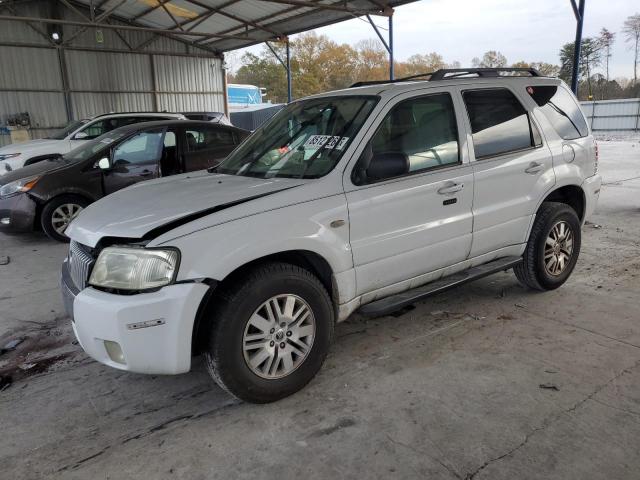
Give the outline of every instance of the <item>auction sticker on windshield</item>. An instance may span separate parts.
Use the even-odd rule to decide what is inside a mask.
[[[324,146],[324,148],[334,148],[337,150],[342,150],[348,141],[350,137],[346,137],[323,135],[311,135],[307,140],[304,145],[304,147],[309,148],[320,148]]]

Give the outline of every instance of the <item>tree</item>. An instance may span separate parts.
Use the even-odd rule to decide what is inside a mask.
[[[613,45],[615,40],[615,34],[611,32],[605,28],[601,28],[600,35],[598,40],[603,49],[605,64],[605,77],[607,82],[609,82],[609,61],[612,56],[611,51]]]
[[[368,39],[356,43],[355,48],[357,55],[355,75],[356,81],[379,80],[388,78],[389,72],[389,63],[387,51],[381,46],[379,42],[373,39]]]
[[[435,52],[430,53],[425,55],[421,54],[415,54],[409,57],[407,61],[398,66],[397,76],[402,77],[426,73],[433,72],[446,67],[443,57]]]
[[[584,38],[582,42],[579,62],[578,75],[579,79],[586,79],[588,88],[588,95],[592,97],[591,70],[601,64],[601,46],[597,40],[593,38]],[[561,63],[559,75],[567,84],[571,81],[574,53],[574,42],[564,44],[560,52],[560,57]]]
[[[483,56],[481,60],[476,57],[472,59],[472,66],[475,68],[495,68],[504,67],[508,64],[506,57],[498,51],[486,51]]]
[[[586,38],[582,40],[581,53],[581,62],[584,62],[589,91],[589,96],[593,97],[591,78],[592,69],[600,65],[602,60],[602,47],[597,38]]]
[[[640,60],[640,53],[639,49],[640,43],[640,13],[636,13],[635,15],[630,16],[625,20],[622,31],[625,37],[626,41],[632,45],[634,50],[634,83],[637,83],[637,67]]]

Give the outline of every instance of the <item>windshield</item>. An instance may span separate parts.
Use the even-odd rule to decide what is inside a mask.
[[[63,140],[74,131],[87,122],[87,120],[81,120],[79,121],[74,121],[70,123],[63,129],[59,132],[53,135],[45,138],[51,139],[58,140]]]
[[[219,165],[215,171],[219,173],[266,178],[282,177],[305,178],[319,178],[332,170],[378,101],[378,97],[366,96],[335,96],[300,101],[289,104],[252,135],[247,140]]]
[[[91,140],[72,150],[63,156],[63,160],[71,162],[78,162],[86,160],[101,151],[110,148],[111,145],[125,136],[126,132],[122,132],[112,131],[101,136],[95,139]]]

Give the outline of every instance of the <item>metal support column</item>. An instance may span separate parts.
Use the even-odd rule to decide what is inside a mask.
[[[287,77],[287,101],[289,104],[292,100],[292,81],[290,59],[290,45],[288,37],[283,40],[285,43],[286,60],[283,60],[276,50],[271,46],[269,42],[265,42],[265,43],[269,49],[285,69]]]
[[[577,23],[576,28],[576,33],[574,47],[574,55],[572,69],[571,89],[577,97],[578,91],[578,82],[582,35],[585,4],[585,0],[579,0],[579,6],[576,5],[576,0],[571,0],[572,6]]]
[[[388,17],[389,32],[388,30],[389,46],[389,72],[390,80],[395,80],[394,67],[394,50],[393,27],[393,14]]]
[[[385,40],[378,27],[373,21],[370,15],[366,15],[367,18],[389,55],[389,76],[390,80],[394,80],[395,77],[394,72],[394,62],[393,39],[393,10],[391,10],[387,12],[388,18],[388,40],[389,41]]]
[[[73,113],[71,101],[69,81],[64,48],[59,45],[56,49],[58,58],[58,64],[60,73],[65,111],[68,123],[73,119]]]
[[[286,62],[287,84],[287,91],[288,103],[292,102],[292,81],[291,74],[290,51],[290,43],[288,37],[286,40]]]

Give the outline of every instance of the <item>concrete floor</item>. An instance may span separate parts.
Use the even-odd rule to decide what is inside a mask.
[[[0,266],[0,348],[10,339],[25,338],[15,350],[0,356],[0,370],[14,379],[0,394],[0,477],[16,479],[56,478],[75,479],[353,478],[620,479],[638,479],[640,464],[640,142],[601,142],[601,171],[606,181],[597,213],[584,230],[583,247],[577,269],[566,285],[551,293],[532,293],[521,288],[511,273],[501,273],[434,298],[401,315],[368,321],[356,315],[338,327],[336,343],[320,375],[301,393],[267,406],[246,405],[229,397],[210,381],[200,361],[191,373],[176,377],[152,377],[118,372],[90,360],[75,344],[57,292],[57,274],[67,247],[50,242],[40,235],[0,236],[0,263],[8,255],[11,263]]]

